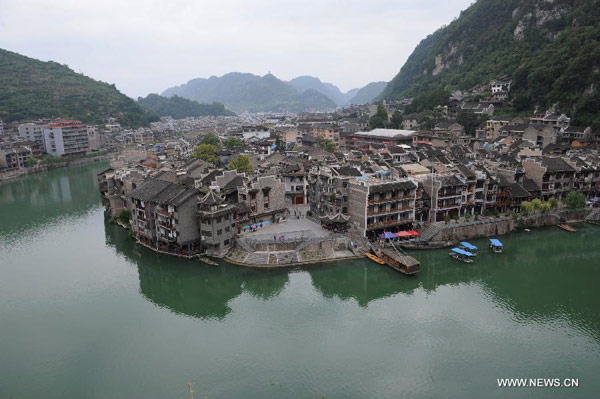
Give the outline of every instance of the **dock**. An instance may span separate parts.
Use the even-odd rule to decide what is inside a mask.
[[[571,232],[576,232],[576,229],[568,225],[564,224],[559,224],[558,227],[566,231]]]

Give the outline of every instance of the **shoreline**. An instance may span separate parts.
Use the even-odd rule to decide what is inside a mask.
[[[188,260],[195,260],[208,265],[215,266],[202,260],[203,257],[214,262],[214,259],[219,259],[226,263],[242,267],[257,269],[280,269],[291,268],[299,266],[307,266],[322,263],[342,262],[367,258],[363,255],[355,255],[351,256],[327,258],[288,263],[276,264],[260,264],[248,263],[236,260],[229,256],[229,254],[222,258],[214,258],[199,254],[188,256],[158,250],[135,239],[135,243],[157,254],[161,255],[172,256]],[[483,239],[498,236],[508,235],[512,233],[521,233],[528,229],[532,231],[544,228],[555,227],[562,223],[575,224],[573,225],[583,224],[596,226],[600,226],[600,221],[596,220],[586,220],[586,218],[561,222],[557,214],[553,215],[559,219],[556,223],[533,225],[517,223],[512,229],[501,234],[487,235],[474,235],[468,238],[460,238],[443,242],[444,245],[434,245],[437,243],[432,241],[433,246],[424,245],[420,247],[405,248],[403,249],[422,252],[428,250],[434,250],[448,248],[463,240],[470,239]],[[506,219],[498,219],[491,221],[485,224],[502,223],[506,222]],[[472,225],[463,226],[459,225],[455,226],[450,226],[446,225],[448,229],[455,228],[471,227]],[[130,232],[129,227],[119,222],[115,223]],[[590,216],[595,210],[586,210],[586,212],[591,211],[586,216]],[[402,246],[402,244],[397,245]]]
[[[96,157],[84,158],[52,164],[48,164],[31,168],[27,168],[23,173],[21,169],[15,172],[4,172],[0,173],[0,184],[16,180],[23,177],[50,171],[56,169],[68,168],[68,167],[84,165],[99,162],[109,162],[112,158],[112,154],[104,154]]]

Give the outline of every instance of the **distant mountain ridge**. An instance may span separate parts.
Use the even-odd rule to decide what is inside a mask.
[[[132,99],[119,92],[113,84],[104,83],[75,72],[67,66],[51,61],[45,62],[5,50],[0,49],[0,119],[10,122],[16,120],[60,117],[77,119],[87,123],[98,123],[107,117],[115,117],[123,126],[140,127],[158,119],[156,115],[145,110]]]
[[[271,74],[260,76],[247,73],[234,72],[218,77],[213,76],[207,79],[200,78],[192,80],[185,84],[167,89],[161,94],[168,97],[175,95],[200,102],[219,102],[235,112],[265,112],[269,111],[284,112],[323,111],[337,108],[335,102],[317,91],[310,89],[302,93],[287,83],[280,80]]]
[[[365,104],[370,103],[377,99],[386,87],[388,82],[381,81],[379,82],[373,82],[368,84],[362,88],[355,91],[353,95],[344,105],[357,104]]]
[[[600,0],[478,0],[460,14],[454,21],[423,39],[381,95],[383,99],[415,98],[413,102],[427,106],[439,105],[453,89],[467,90],[475,86],[507,75],[512,77],[511,95],[515,112],[531,112],[538,106],[542,111],[557,103],[559,110],[572,116],[574,123],[581,126],[590,125],[600,129],[600,17]]]
[[[213,76],[207,79],[201,78],[191,80],[185,84],[169,88],[161,94],[167,97],[175,95],[200,102],[219,102],[235,112],[258,112],[277,111],[281,112],[324,111],[331,110],[350,103],[362,89],[353,89],[346,93],[341,92],[334,84],[322,82],[319,78],[308,76],[300,76],[288,82],[283,81],[270,74],[259,76],[247,73],[232,72],[219,77]],[[365,103],[371,101],[380,94],[384,86],[379,91],[370,89],[356,99]]]
[[[159,116],[170,116],[175,119],[179,119],[189,117],[214,116],[235,116],[235,114],[225,108],[223,104],[214,102],[210,104],[200,103],[175,95],[170,97],[166,97],[155,94],[150,94],[144,98],[139,97],[137,102],[149,111]]]

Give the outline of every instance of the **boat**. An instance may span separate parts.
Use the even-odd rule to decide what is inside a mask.
[[[490,244],[490,248],[494,253],[498,253],[498,254],[503,252],[503,244],[497,239],[494,238],[489,240]]]
[[[451,249],[449,256],[455,259],[465,263],[473,263],[473,259],[471,258],[475,255],[470,252],[469,252],[457,247]]]
[[[365,256],[375,262],[379,264],[385,264],[385,261],[381,259],[375,255],[371,253],[366,253]]]
[[[470,252],[473,256],[477,256],[477,252],[476,252],[478,248],[474,245],[473,245],[468,242],[464,241],[460,243],[459,248],[465,251]]]
[[[564,224],[559,224],[558,227],[566,231],[571,232],[576,232],[576,229],[568,225]]]
[[[420,271],[420,263],[414,258],[408,255],[404,255],[394,248],[383,248],[379,253],[380,258],[388,265],[394,269],[402,273],[409,275],[414,275]]]
[[[198,259],[203,263],[213,266],[218,266],[218,263],[217,263],[213,261],[209,258],[205,256],[199,256]]]

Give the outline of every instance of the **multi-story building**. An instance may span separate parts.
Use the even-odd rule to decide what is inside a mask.
[[[43,125],[38,124],[34,123],[24,123],[18,125],[18,131],[20,137],[27,140],[36,142],[42,145],[44,150],[44,142]]]
[[[274,221],[285,214],[287,210],[285,199],[285,184],[275,176],[258,176],[250,180],[244,182],[242,186],[238,187],[238,202],[244,202],[250,211],[248,217],[250,222],[255,223],[263,221]]]
[[[4,124],[2,120],[0,120],[0,136],[4,135]]]
[[[0,150],[0,168],[4,168],[12,170],[17,170],[26,167],[27,160],[32,157],[32,152],[29,148],[22,146],[14,146],[16,147]]]
[[[451,218],[460,216],[463,203],[462,200],[465,189],[465,183],[455,176],[451,175],[439,176],[441,175],[431,175],[423,183],[424,190],[427,192],[431,199],[429,222],[442,221],[447,217]]]
[[[280,175],[283,179],[285,186],[285,200],[287,205],[304,205],[308,203],[308,191],[307,193],[308,185],[306,175],[304,168],[298,164],[287,166],[282,168]]]
[[[410,178],[387,179],[371,177],[353,179],[349,184],[349,193],[348,214],[350,218],[350,223],[367,237],[375,238],[384,231],[398,231],[412,227],[415,220],[415,205],[417,194],[417,184]]]
[[[234,236],[237,229],[235,216],[236,206],[224,203],[225,199],[214,191],[210,190],[207,194],[200,198],[197,207],[197,211],[201,235],[202,245],[207,254],[211,256],[224,257],[234,244]]]
[[[87,153],[89,145],[88,132],[87,127],[79,121],[73,120],[68,120],[59,119],[51,121],[43,130],[45,146],[45,151],[49,154],[55,156],[81,155]]]
[[[561,158],[542,157],[541,159],[526,159],[523,163],[527,176],[535,182],[541,189],[542,200],[547,200],[552,197],[561,200],[565,197],[567,193],[573,189],[576,170]]]
[[[309,202],[311,212],[318,216],[328,215],[332,216],[338,213],[348,215],[349,197],[349,185],[351,180],[356,178],[362,176],[359,170],[353,167],[346,166],[342,167],[336,167],[318,166],[311,170],[309,177]]]

